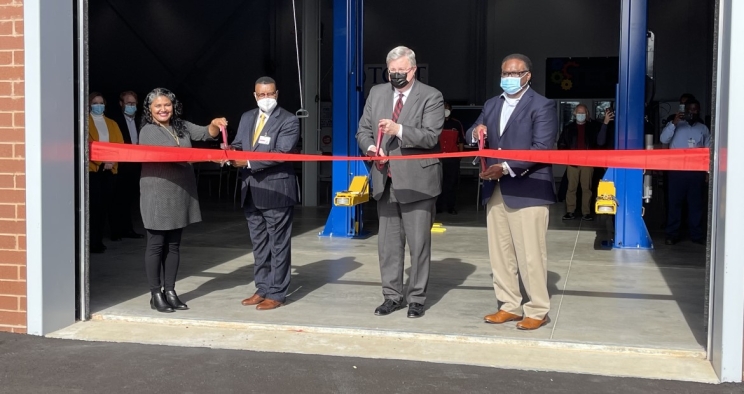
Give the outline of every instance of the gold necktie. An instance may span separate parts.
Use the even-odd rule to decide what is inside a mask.
[[[260,117],[259,123],[254,132],[253,141],[253,145],[257,145],[256,144],[264,126],[265,122],[265,115],[262,113]]]

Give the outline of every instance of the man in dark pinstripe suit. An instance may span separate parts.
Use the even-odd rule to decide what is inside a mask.
[[[232,164],[241,168],[241,199],[253,247],[255,294],[241,302],[244,306],[255,305],[258,310],[275,309],[284,303],[290,281],[291,267],[291,237],[294,205],[298,202],[298,186],[292,163],[281,161],[237,161]],[[237,150],[260,152],[289,153],[299,142],[299,120],[291,113],[277,106],[278,91],[274,79],[267,77],[261,77],[256,81],[254,97],[257,101],[259,108],[244,113],[241,118],[237,135],[231,146]]]

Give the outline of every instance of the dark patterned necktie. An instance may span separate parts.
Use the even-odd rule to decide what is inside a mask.
[[[402,110],[403,106],[403,100],[402,100],[404,96],[403,93],[399,93],[393,113],[392,117],[392,121],[396,123]],[[387,174],[389,178],[392,178],[389,163],[388,161],[388,165]]]
[[[399,93],[399,94],[394,110],[392,117],[392,121],[397,123],[400,114],[403,107],[403,100],[402,100],[404,96],[403,93]]]

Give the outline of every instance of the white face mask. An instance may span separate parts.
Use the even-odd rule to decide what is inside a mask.
[[[273,111],[273,110],[277,105],[277,100],[273,98],[264,98],[257,101],[258,106],[261,110],[262,111],[266,113]]]
[[[586,114],[576,114],[576,119],[578,123],[584,123],[586,120]]]
[[[448,109],[446,109],[444,110],[445,118],[449,118],[451,113],[452,112]]]

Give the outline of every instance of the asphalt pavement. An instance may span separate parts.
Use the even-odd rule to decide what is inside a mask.
[[[711,385],[681,382],[620,378],[533,371],[521,371],[469,366],[387,360],[349,358],[200,348],[76,341],[36,337],[27,335],[0,333],[0,393],[55,393],[359,393],[588,393],[744,393],[744,386],[731,384]]]

